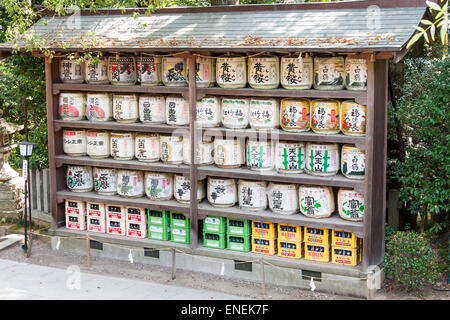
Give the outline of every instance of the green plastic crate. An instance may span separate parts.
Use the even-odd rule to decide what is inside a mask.
[[[164,225],[168,226],[169,224],[169,212],[165,210],[151,209],[147,209],[148,220],[148,224],[151,225]]]
[[[184,216],[184,214],[177,212],[172,212],[171,210],[170,215],[170,227],[173,228],[191,229],[190,228],[190,219]]]
[[[229,235],[242,236],[246,236],[251,235],[251,224],[249,220],[241,219],[237,219],[227,218],[227,234]]]
[[[171,241],[173,242],[189,244],[190,242],[190,229],[178,228],[171,228],[171,233],[170,231],[171,237]]]
[[[149,225],[148,228],[148,237],[149,239],[166,241],[170,240],[170,228],[166,225]]]
[[[221,233],[225,233],[226,231],[226,218],[222,217],[211,216],[207,216],[203,221],[203,232]]]
[[[206,247],[214,248],[223,249],[226,247],[226,238],[225,233],[220,233],[204,232],[203,235],[203,245]]]
[[[248,252],[251,250],[251,243],[250,238],[252,237],[249,235],[239,236],[233,235],[229,235],[228,233],[227,238],[227,249],[235,251]]]

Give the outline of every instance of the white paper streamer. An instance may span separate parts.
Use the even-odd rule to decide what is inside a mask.
[[[133,258],[131,249],[130,249],[128,258],[131,264],[132,262],[133,264]]]
[[[56,246],[56,250],[59,250],[60,245],[61,241],[60,243],[60,239],[58,236],[58,240]]]
[[[224,275],[225,267],[224,263],[222,263],[220,274],[220,275]]]
[[[312,292],[313,291],[316,289],[316,288],[313,278],[311,278],[310,284],[309,284]]]

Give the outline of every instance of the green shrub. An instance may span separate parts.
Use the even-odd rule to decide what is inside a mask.
[[[396,285],[409,291],[418,290],[422,290],[427,284],[433,284],[439,280],[439,267],[438,258],[436,254],[432,249],[428,241],[420,234],[413,232],[407,232],[399,231],[393,235],[387,243],[385,257],[384,261],[386,277],[394,281]]]

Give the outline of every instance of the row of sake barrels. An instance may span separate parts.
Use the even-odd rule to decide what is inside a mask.
[[[278,88],[281,83],[282,88],[300,90],[314,88],[320,90],[340,90],[345,88],[349,90],[366,90],[367,84],[367,60],[349,56],[321,57],[317,56],[312,58],[308,55],[299,54],[298,56],[288,55],[280,57],[273,55],[235,56],[228,55],[216,57],[196,57],[196,86],[201,87],[210,87],[216,84],[224,88],[245,88],[247,84],[256,89],[271,89]],[[100,84],[110,83],[116,85],[133,85],[138,82],[142,85],[156,86],[163,84],[167,86],[188,86],[188,71],[186,58],[178,57],[165,57],[161,58],[153,56],[114,55],[80,63],[66,58],[60,59],[60,78],[62,82]]]
[[[216,127],[220,125],[227,128],[243,129],[249,126],[256,130],[268,130],[280,127],[285,131],[296,132],[312,131],[319,134],[333,134],[341,132],[346,135],[363,136],[366,131],[366,106],[350,100],[344,101],[329,99],[284,98],[280,100],[272,98],[257,98],[207,96],[196,101],[196,124],[203,127]],[[184,126],[189,124],[189,102],[180,95],[170,95],[166,97],[161,95],[142,95],[130,94],[82,93],[64,92],[60,94],[59,111],[62,120],[81,120],[86,118],[91,121],[108,121],[114,118],[117,122],[132,123],[139,121],[150,124],[165,124],[177,126]]]

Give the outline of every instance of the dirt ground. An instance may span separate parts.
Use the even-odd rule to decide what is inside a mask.
[[[33,239],[31,256],[27,258],[20,248],[16,245],[0,251],[0,259],[4,259],[59,268],[66,268],[71,265],[79,265],[82,272],[114,276],[126,278],[145,280],[166,284],[198,289],[210,290],[240,296],[249,299],[288,300],[355,300],[355,298],[335,295],[326,293],[309,291],[291,287],[266,285],[266,295],[263,297],[260,283],[224,277],[197,272],[188,271],[177,269],[175,280],[171,280],[171,272],[170,268],[148,264],[132,263],[125,261],[92,258],[91,268],[87,268],[86,256],[77,255],[70,253],[52,250],[48,239]],[[450,292],[437,291],[430,288],[419,294],[407,294],[391,288],[389,282],[385,281],[381,290],[376,293],[374,299],[379,300],[450,300]]]

